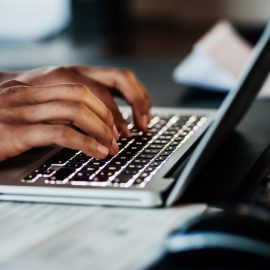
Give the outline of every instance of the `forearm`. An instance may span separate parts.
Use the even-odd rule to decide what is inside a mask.
[[[13,72],[0,72],[0,83],[2,83],[6,81],[14,79],[18,74],[19,73]]]

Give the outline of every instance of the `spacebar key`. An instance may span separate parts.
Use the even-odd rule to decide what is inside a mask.
[[[63,168],[59,170],[54,174],[54,175],[49,178],[49,180],[56,180],[61,181],[65,179],[73,173],[75,172],[75,169],[69,168]]]

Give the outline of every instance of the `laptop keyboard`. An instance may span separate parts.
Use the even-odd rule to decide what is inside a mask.
[[[155,115],[152,119],[149,125],[149,130],[145,133],[141,132],[129,124],[133,136],[130,138],[120,138],[118,144],[120,150],[116,156],[110,156],[103,160],[98,160],[88,156],[81,152],[68,149],[63,149],[31,173],[21,180],[24,183],[34,183],[37,181],[48,185],[99,186],[127,187],[131,186],[142,187],[147,183],[162,165],[171,155],[179,147],[185,143],[199,128],[206,120],[206,116],[202,115],[165,116],[159,116]],[[130,116],[126,121],[130,122]]]

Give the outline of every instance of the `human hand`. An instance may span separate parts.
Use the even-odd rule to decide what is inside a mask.
[[[110,111],[99,98],[98,98],[84,85],[76,83],[70,83],[40,86],[35,86],[18,81],[8,81],[0,85],[0,160],[4,160],[8,158],[19,154],[33,147],[55,144],[60,146],[83,151],[85,153],[99,159],[105,158],[109,154],[116,154],[119,149],[116,141],[119,136],[114,123],[113,117]]]
[[[123,97],[132,108],[134,121],[135,124],[140,130],[147,131],[147,126],[151,118],[150,110],[151,106],[151,101],[149,96],[143,85],[137,78],[134,73],[127,69],[123,69],[100,67],[74,66],[70,66],[68,67],[62,67],[42,68],[22,73],[15,77],[16,80],[19,80],[32,85],[43,85],[65,83],[79,83],[84,85],[94,93],[109,109],[112,113],[116,127],[121,135],[127,137],[131,135],[126,123],[121,114],[113,98],[113,94],[117,94]]]

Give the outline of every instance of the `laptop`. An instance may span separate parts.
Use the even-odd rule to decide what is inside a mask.
[[[128,108],[123,107],[122,111],[128,122],[133,134],[132,138],[120,138],[118,143],[120,148],[119,153],[115,156],[100,160],[92,158],[79,151],[58,148],[36,149],[1,163],[0,168],[0,200],[87,204],[144,207],[150,207],[171,206],[179,199],[188,186],[228,135],[234,128],[245,113],[261,88],[270,70],[270,23],[266,28],[254,51],[252,56],[236,86],[227,96],[218,111],[208,110],[168,108],[153,108],[153,117],[150,123],[148,132],[142,133],[133,126]],[[171,171],[177,170],[181,171],[178,177],[172,177]]]

